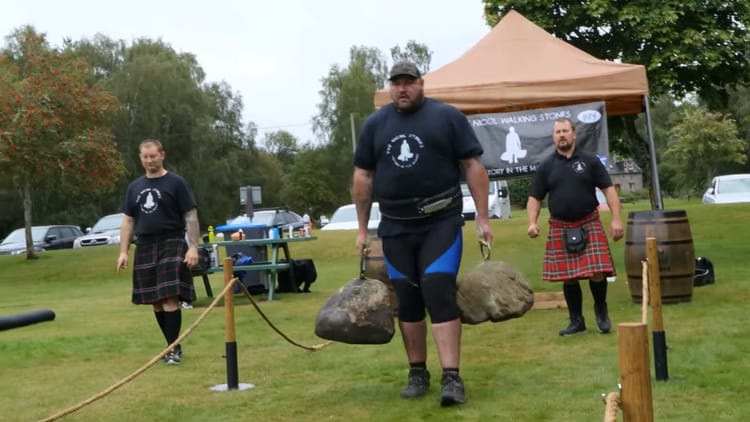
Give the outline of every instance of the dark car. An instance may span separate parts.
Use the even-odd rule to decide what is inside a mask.
[[[245,213],[227,222],[230,226],[243,224],[264,225],[271,227],[278,227],[281,231],[288,232],[290,225],[293,231],[297,231],[303,228],[304,224],[302,217],[296,213],[284,208],[266,209],[255,210],[251,220]]]
[[[31,231],[33,244],[33,248],[38,251],[57,249],[72,248],[76,238],[83,235],[79,227],[71,225],[50,225],[46,226],[32,226]],[[0,255],[13,255],[25,253],[26,247],[25,228],[19,228],[10,233],[0,244]]]

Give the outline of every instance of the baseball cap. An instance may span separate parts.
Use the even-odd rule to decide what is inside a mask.
[[[401,61],[394,64],[390,70],[389,79],[391,81],[395,78],[399,76],[408,76],[419,79],[421,76],[420,72],[415,63],[408,61]]]

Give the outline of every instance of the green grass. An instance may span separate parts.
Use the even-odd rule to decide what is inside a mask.
[[[439,408],[436,384],[423,400],[405,401],[397,396],[406,378],[405,357],[398,333],[388,345],[368,346],[334,344],[313,353],[291,346],[269,328],[246,299],[236,296],[236,330],[240,382],[256,384],[247,391],[213,392],[209,387],[226,382],[224,318],[223,307],[217,307],[184,343],[186,356],[179,368],[158,364],[115,392],[64,419],[74,421],[240,421],[451,420],[578,421],[603,420],[602,393],[615,391],[619,378],[617,335],[589,334],[560,339],[556,332],[566,324],[566,309],[532,310],[520,319],[464,327],[461,370],[467,386],[467,405],[446,409]],[[0,332],[0,420],[27,421],[42,419],[94,395],[139,368],[160,351],[163,342],[149,307],[130,305],[130,272],[115,272],[117,247],[43,252],[38,260],[30,262],[21,257],[0,257],[0,315],[6,315],[46,308],[55,310],[57,320]],[[670,380],[652,383],[655,419],[661,421],[738,421],[750,413],[750,404],[744,401],[750,364],[746,357],[750,344],[744,318],[750,298],[750,267],[745,262],[750,209],[747,205],[705,206],[695,201],[666,201],[666,209],[686,209],[697,254],[708,256],[715,264],[717,284],[695,289],[692,302],[663,306]],[[309,294],[280,294],[274,302],[261,301],[260,307],[281,330],[300,343],[311,345],[324,341],[314,336],[314,319],[323,302],[342,285],[358,275],[358,257],[354,248],[354,232],[316,232],[317,241],[292,245],[293,256],[314,258],[319,277]],[[529,278],[535,291],[558,291],[560,286],[540,281],[544,239],[528,240],[524,211],[514,211],[513,219],[492,221],[495,235],[493,258],[513,263]],[[616,283],[610,285],[609,301],[612,323],[640,321],[642,308],[631,300],[624,271],[624,243],[612,244],[619,275]],[[464,271],[480,262],[472,221],[465,226]],[[199,278],[195,278],[199,299],[194,310],[183,311],[185,329],[210,304]],[[584,313],[593,327],[593,303],[584,282]],[[431,339],[428,363],[435,376],[440,370]],[[625,204],[623,225],[629,211],[648,209],[647,203]],[[215,294],[222,290],[222,274],[210,277]]]

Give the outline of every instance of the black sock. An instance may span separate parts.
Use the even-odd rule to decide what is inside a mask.
[[[443,368],[442,374],[444,375],[442,376],[448,375],[452,375],[456,376],[459,375],[459,368]]]
[[[589,281],[589,286],[593,297],[596,304],[601,305],[606,304],[607,288],[607,282],[605,281],[597,282]]]
[[[172,344],[179,336],[181,327],[181,309],[178,308],[176,311],[168,312],[164,312],[165,338],[168,344]],[[178,349],[179,345],[175,348]]]
[[[582,293],[579,282],[573,283],[564,283],[563,288],[564,297],[566,301],[571,319],[575,317],[580,317],[582,314]]]
[[[424,361],[420,361],[422,362],[410,362],[410,369],[426,369],[426,362]]]
[[[164,321],[164,311],[154,311],[154,314],[161,332],[166,336],[165,332]]]

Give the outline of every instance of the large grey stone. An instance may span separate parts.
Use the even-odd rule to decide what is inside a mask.
[[[384,283],[378,280],[357,278],[350,281],[326,301],[316,317],[315,331],[316,335],[324,339],[353,344],[381,344],[388,343],[394,335],[395,329],[392,309],[388,289]]]
[[[484,261],[475,268],[461,276],[457,282],[457,301],[463,323],[472,324],[478,324],[489,320],[497,322],[520,317],[534,305],[534,294],[527,279],[516,269],[506,262],[498,261]]]

